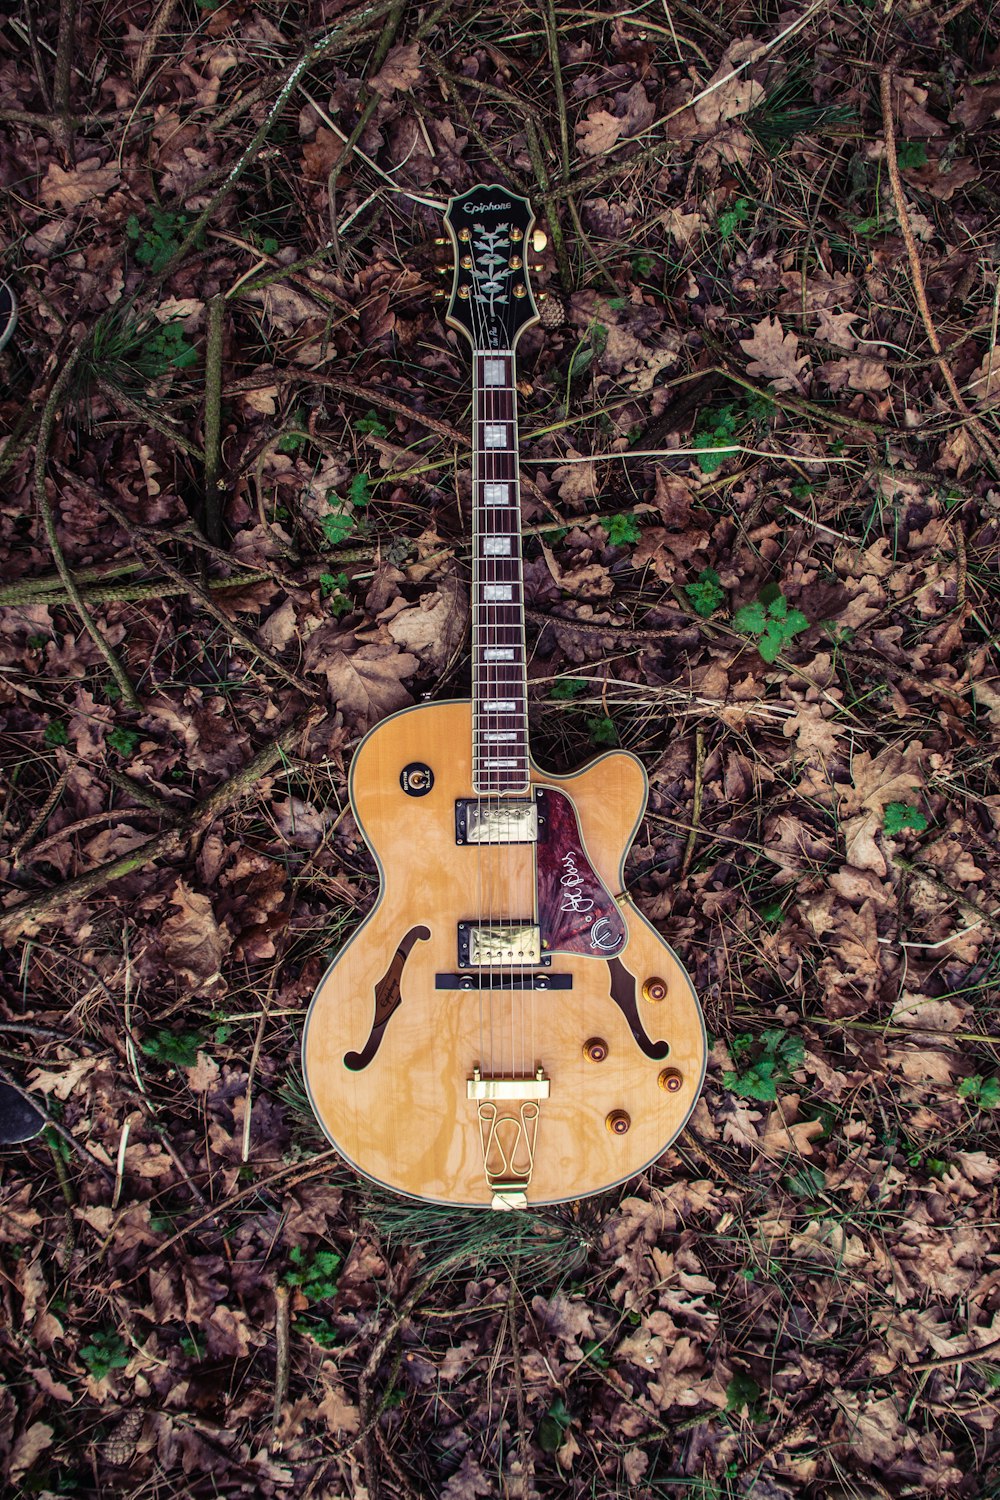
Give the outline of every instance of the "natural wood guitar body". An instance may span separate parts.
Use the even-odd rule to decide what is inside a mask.
[[[621,891],[622,864],[647,799],[642,763],[626,752],[609,752],[569,778],[551,777],[532,765],[531,784],[566,793],[575,807],[585,855],[616,903],[628,929],[627,943],[615,958],[553,953],[550,973],[570,977],[572,988],[529,992],[441,989],[437,976],[456,974],[458,924],[488,914],[494,919],[528,920],[535,911],[535,847],[528,845],[457,845],[456,800],[472,797],[471,703],[448,702],[406,710],[382,722],[365,738],[352,763],[351,799],[356,819],[379,864],[382,882],[378,904],[325,973],[309,1009],[303,1041],[305,1077],[313,1107],[334,1147],[363,1174],[396,1191],[440,1203],[489,1207],[494,1196],[485,1171],[480,1105],[467,1094],[475,1066],[492,1075],[544,1072],[550,1092],[538,1100],[527,1206],[574,1199],[621,1182],[656,1159],[681,1129],[697,1098],[706,1064],[702,1016],[691,982],[675,954]],[[405,790],[400,779],[413,764],[432,769],[433,787]],[[641,991],[651,978],[665,981],[665,999],[646,999]],[[585,1043],[603,1041],[607,1057],[595,1062],[585,1055]],[[621,1135],[610,1128],[617,1111],[629,1119]],[[659,1040],[669,1043],[669,1056],[647,1056]]]

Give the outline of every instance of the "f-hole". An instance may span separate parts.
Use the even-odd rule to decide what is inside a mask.
[[[417,941],[430,939],[430,931],[426,927],[418,926],[409,930],[399,944],[385,973],[375,986],[375,1009],[372,1030],[362,1052],[351,1051],[344,1055],[345,1066],[352,1071],[359,1071],[369,1064],[377,1051],[391,1016],[401,1003],[401,978],[408,955]]]

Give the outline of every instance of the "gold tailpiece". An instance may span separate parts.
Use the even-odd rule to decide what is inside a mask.
[[[538,1104],[530,1100],[523,1101],[517,1110],[501,1112],[496,1103],[491,1100],[480,1101],[478,1112],[486,1178],[493,1194],[491,1206],[496,1210],[508,1211],[527,1208],[527,1191],[532,1175],[539,1109]]]

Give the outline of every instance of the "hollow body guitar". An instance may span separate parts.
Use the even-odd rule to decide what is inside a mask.
[[[336,1149],[363,1174],[400,1193],[443,1204],[511,1209],[575,1199],[621,1182],[657,1158],[681,1129],[699,1094],[707,1055],[698,997],[679,959],[622,891],[623,863],[648,795],[643,765],[631,754],[612,751],[568,778],[546,775],[529,758],[518,487],[514,348],[519,331],[537,318],[523,261],[532,221],[529,205],[503,187],[478,187],[450,202],[446,219],[456,254],[449,320],[473,345],[473,699],[405,709],[374,728],[355,753],[350,780],[351,809],[380,869],[381,887],[376,907],[330,966],[312,998],[303,1039],[304,1079],[317,1117]]]

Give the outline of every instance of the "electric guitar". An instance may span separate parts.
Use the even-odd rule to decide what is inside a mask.
[[[378,904],[328,968],[309,1006],[303,1041],[304,1078],[316,1116],[335,1148],[365,1176],[399,1193],[442,1204],[512,1209],[572,1200],[616,1185],[651,1164],[680,1132],[698,1097],[706,1064],[705,1030],[696,994],[682,963],[622,890],[622,865],[646,804],[647,782],[641,762],[629,752],[608,752],[566,778],[540,771],[529,755],[520,533],[515,346],[522,329],[539,320],[525,265],[533,219],[529,203],[501,186],[478,186],[450,200],[445,219],[456,256],[447,322],[472,342],[473,443],[472,700],[419,705],[392,715],[369,732],[352,758],[351,809],[380,870]]]

